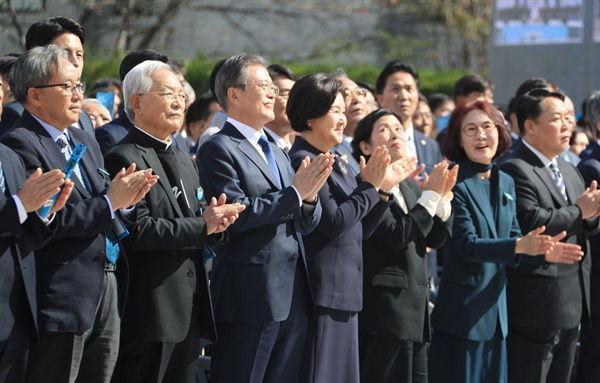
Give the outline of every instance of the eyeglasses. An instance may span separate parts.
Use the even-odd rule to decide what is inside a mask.
[[[177,102],[183,101],[186,108],[189,106],[189,97],[187,94],[183,93],[179,93],[175,94],[174,92],[149,92],[145,93],[138,93],[138,95],[157,95],[163,97],[169,103],[173,103],[177,98]]]
[[[276,97],[279,96],[279,87],[276,85],[272,83],[265,83],[267,82],[259,84],[260,83],[250,84],[259,88],[265,93],[273,92]],[[247,85],[249,84],[244,84]]]
[[[290,90],[288,89],[283,90],[279,89],[278,96],[278,97],[285,98],[289,98]]]
[[[51,84],[45,85],[33,86],[33,88],[40,89],[54,87],[60,87],[64,90],[67,95],[72,95],[75,91],[79,91],[82,95],[85,92],[86,88],[86,84],[83,82],[76,84],[63,83],[65,84]]]
[[[492,124],[487,124],[480,127],[472,125],[467,126],[463,128],[463,131],[467,137],[473,137],[479,132],[480,128],[486,135],[491,133],[495,128],[496,130],[496,126]]]
[[[342,88],[342,93],[344,97],[349,97],[354,96],[358,98],[365,98],[366,95],[368,91],[366,89],[360,88]]]

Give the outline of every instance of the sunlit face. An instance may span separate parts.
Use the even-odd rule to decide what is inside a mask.
[[[275,98],[274,109],[274,119],[272,123],[279,128],[288,127],[291,132],[291,126],[287,116],[286,110],[289,93],[295,81],[289,79],[285,77],[277,76],[273,82],[279,89],[279,95]]]
[[[461,126],[460,142],[468,158],[472,161],[478,163],[487,164],[491,163],[496,153],[498,145],[498,129],[488,115],[483,110],[475,109],[468,113],[463,119]]]
[[[371,155],[377,146],[385,145],[388,150],[392,162],[396,161],[406,156],[406,140],[403,127],[400,121],[393,115],[387,115],[378,119],[374,124],[369,143],[363,141],[361,144],[361,150],[364,155]]]
[[[104,106],[93,103],[87,103],[81,107],[88,114],[94,125],[94,128],[98,128],[111,121],[111,117],[109,111]]]
[[[135,125],[157,138],[167,141],[167,137],[181,128],[183,124],[185,111],[184,89],[174,73],[166,69],[161,69],[151,73],[152,85],[150,89],[146,94],[140,95],[132,95],[131,102],[135,117]],[[177,96],[170,100],[163,93],[172,93]]]
[[[342,88],[345,95],[345,103],[347,123],[348,128],[352,127],[353,131],[355,129],[359,121],[367,115],[366,94],[367,92],[363,89],[357,86],[355,82],[348,78],[337,78],[342,84]],[[348,133],[353,133],[354,131]]]
[[[343,96],[338,93],[329,111],[323,116],[315,119],[309,120],[311,130],[302,133],[303,137],[307,138],[307,141],[317,148],[324,152],[328,151],[334,146],[341,143],[343,138],[343,132],[347,122],[345,114],[345,104]]]
[[[84,52],[83,47],[81,41],[77,35],[68,32],[55,37],[51,42],[51,44],[55,44],[66,51],[68,55],[68,60],[79,70],[80,76],[83,70],[84,62]]]
[[[7,76],[0,76],[0,84],[1,82],[0,90],[3,92],[4,96],[2,99],[1,105],[0,106],[4,106],[10,102],[11,102],[11,93],[10,89],[9,80]]]
[[[433,116],[430,109],[428,104],[426,102],[420,101],[416,112],[413,117],[413,127],[417,130],[428,136],[430,135],[433,127]]]
[[[578,155],[579,155],[586,149],[589,144],[589,139],[586,133],[584,132],[580,132],[575,135],[575,136],[569,148],[570,151]]]
[[[571,130],[575,127],[577,123],[575,106],[573,102],[570,98],[565,96],[565,100],[564,102],[567,112],[568,123],[569,127]]]
[[[26,108],[31,108],[31,112],[43,121],[62,131],[79,120],[79,116],[83,94],[79,89],[71,92],[60,86],[54,86],[45,88],[29,88]],[[38,85],[65,84],[73,85],[80,83],[80,70],[63,57],[59,57],[59,62],[62,68],[62,71],[55,67],[51,79],[45,84]]]
[[[412,122],[412,118],[417,108],[419,101],[419,96],[416,82],[412,75],[406,72],[396,72],[387,77],[385,86],[383,90],[382,94],[378,95],[378,101],[382,108],[386,108],[399,114],[402,119],[403,126],[409,126]]]
[[[568,113],[564,102],[558,98],[554,97],[548,97],[542,100],[542,112],[536,121],[529,119],[525,121],[525,127],[526,131],[525,140],[529,143],[549,159],[553,158],[566,150],[569,144],[571,134],[571,130],[569,126]]]
[[[229,114],[241,122],[256,129],[261,129],[268,122],[274,120],[274,105],[277,94],[269,88],[273,84],[266,67],[259,65],[253,65],[246,68],[246,74],[245,78],[246,90],[241,87],[229,88],[228,93]]]

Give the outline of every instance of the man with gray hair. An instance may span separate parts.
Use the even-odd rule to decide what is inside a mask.
[[[204,255],[208,245],[215,246],[226,239],[222,233],[245,207],[239,203],[225,204],[225,195],[213,197],[208,208],[203,197],[204,192],[198,181],[198,171],[192,159],[184,152],[174,149],[170,135],[182,125],[188,98],[171,66],[158,61],[144,61],[129,72],[123,82],[125,110],[134,123],[127,136],[105,156],[107,168],[110,172],[133,162],[141,168],[151,168],[159,177],[159,186],[154,188],[137,204],[138,220],[130,229],[130,234],[123,242],[127,252],[130,271],[130,289],[123,319],[119,356],[112,382],[163,382],[194,383],[200,351],[200,336],[215,342],[215,332]]]
[[[591,314],[591,326],[586,326],[582,325],[580,335],[581,342],[578,375],[581,382],[600,382],[600,365],[598,362],[600,359],[600,234],[589,238],[591,250],[592,262],[592,268],[590,278]],[[600,146],[596,146],[589,156],[579,163],[578,168],[588,187],[593,180],[600,180]],[[586,114],[588,117],[588,122],[596,137],[600,128],[600,89],[588,97],[586,104]]]
[[[89,134],[71,126],[79,117],[85,84],[80,82],[80,72],[67,58],[65,51],[53,45],[31,49],[17,60],[10,73],[11,88],[16,99],[24,106],[25,110],[13,129],[2,137],[2,141],[21,157],[28,173],[33,173],[38,167],[45,171],[64,168],[76,145],[81,144],[87,147],[79,164],[75,166],[71,179],[75,185],[65,207],[55,218],[57,229],[52,239],[43,247],[35,251],[37,287],[37,317],[39,329],[39,343],[32,344],[26,382],[110,382],[118,351],[120,316],[127,286],[127,266],[117,238],[125,234],[118,218],[119,210],[130,207],[139,201],[157,180],[149,171],[135,171],[135,164],[119,170],[111,182],[106,172],[98,144]]]
[[[219,341],[215,345],[211,367],[211,379],[218,382],[296,382],[299,372],[308,319],[314,312],[314,304],[308,280],[306,258],[301,236],[314,230],[320,220],[321,208],[316,195],[326,181],[333,164],[333,155],[321,155],[311,163],[307,156],[295,174],[287,154],[274,144],[268,142],[263,130],[264,124],[274,119],[274,103],[279,91],[269,75],[264,59],[258,55],[242,54],[229,58],[220,69],[216,79],[216,96],[228,117],[225,126],[199,149],[196,160],[200,173],[200,178],[209,198],[226,193],[228,201],[246,204],[246,209],[230,229],[230,242],[221,252],[212,273],[211,283]]]

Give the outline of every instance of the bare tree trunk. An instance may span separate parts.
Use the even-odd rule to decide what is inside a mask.
[[[127,0],[127,6],[121,8],[121,14],[122,18],[121,27],[115,43],[114,56],[118,56],[127,50],[130,46],[130,33],[132,12],[135,5],[136,0]]]
[[[159,17],[158,17],[153,25],[147,29],[141,40],[138,45],[138,49],[147,49],[151,45],[152,41],[156,35],[164,28],[167,23],[177,15],[180,9],[189,3],[189,0],[170,0],[164,12],[160,13]]]
[[[10,18],[12,24],[17,34],[17,39],[22,49],[25,50],[25,34],[22,29],[17,16],[16,10],[15,10],[11,0],[6,0]],[[0,6],[2,3],[0,1]]]

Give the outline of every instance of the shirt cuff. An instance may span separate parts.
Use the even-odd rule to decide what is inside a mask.
[[[435,215],[438,208],[439,202],[441,200],[441,196],[436,192],[429,190],[425,190],[422,194],[420,198],[418,199],[417,203],[423,206],[427,210],[431,217]]]
[[[438,204],[436,214],[442,221],[442,222],[446,222],[450,217],[452,212],[451,202],[452,198],[451,197],[449,198],[442,198]]]
[[[295,191],[298,198],[300,208],[301,207],[303,206],[303,205],[301,197],[298,191],[295,187],[296,186],[290,185],[294,190]]]
[[[103,195],[103,196],[106,200],[108,204],[111,216],[111,219],[114,219],[115,217],[113,208],[109,198],[107,195]]]
[[[133,206],[129,208],[125,208],[119,209],[119,211],[122,217],[126,219],[128,219],[135,210],[136,209],[136,205],[133,205]],[[109,204],[110,206],[110,201]]]
[[[13,195],[12,197],[14,200],[17,208],[20,224],[23,224],[27,219],[28,215],[26,210],[20,199],[17,195]]]

